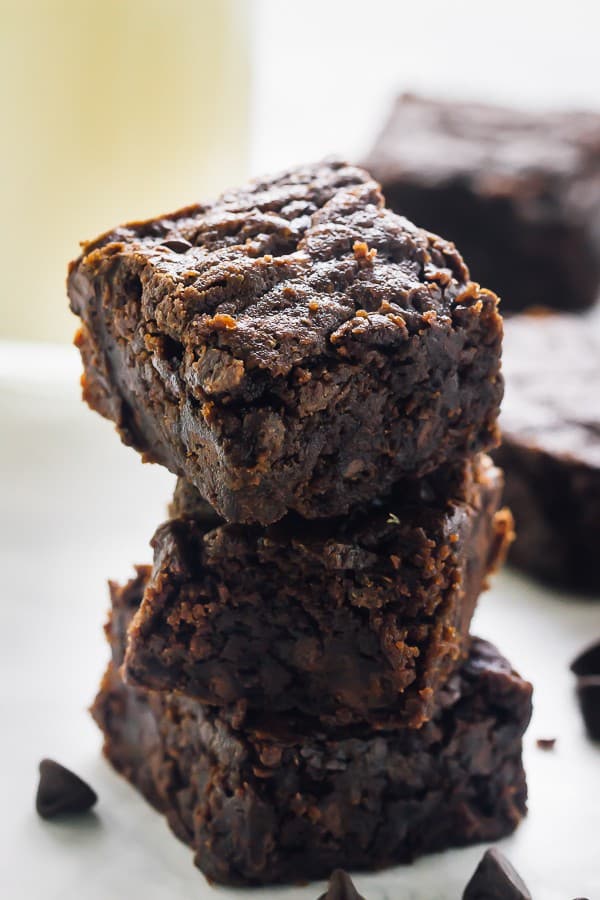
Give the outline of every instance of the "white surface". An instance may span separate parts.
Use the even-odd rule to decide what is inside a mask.
[[[3,645],[0,657],[1,791],[3,812],[0,818],[0,895],[11,900],[88,900],[234,897],[244,893],[209,887],[192,864],[190,852],[169,833],[165,824],[100,758],[100,737],[87,712],[108,656],[101,629],[107,606],[106,578],[127,578],[133,563],[150,561],[148,539],[163,515],[173,479],[159,468],[140,464],[136,453],[121,446],[110,425],[88,411],[80,402],[76,351],[0,345],[0,505],[0,556]],[[535,715],[524,745],[530,790],[530,814],[515,835],[501,844],[529,885],[535,900],[599,899],[600,895],[600,747],[585,740],[567,662],[600,630],[600,606],[545,591],[510,572],[499,577],[477,613],[476,632],[495,641],[535,687]],[[366,900],[457,900],[484,849],[476,847],[425,858],[413,866],[355,878]],[[95,814],[79,822],[44,823],[33,812],[38,760],[44,756],[54,757],[90,780],[100,797]],[[316,900],[320,886],[246,893],[253,896]],[[557,737],[556,750],[547,753],[534,746],[538,737]]]

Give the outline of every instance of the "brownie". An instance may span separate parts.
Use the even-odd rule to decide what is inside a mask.
[[[506,485],[505,498],[515,515],[517,538],[509,558],[515,565],[551,583],[596,594],[600,594],[600,570],[597,559],[600,535],[600,321],[566,314],[530,315],[516,316],[506,324],[504,367],[507,390],[501,418],[503,441],[494,458],[505,469]]]
[[[534,113],[473,103],[442,101],[405,94],[398,98],[365,163],[380,181],[389,207],[456,242],[464,255],[474,279],[489,286],[501,296],[503,311],[515,311],[535,304],[567,310],[583,309],[594,303],[600,289],[600,114],[592,112]]]
[[[469,658],[440,691],[437,716],[419,730],[405,729],[374,732],[367,726],[327,729],[310,718],[285,715],[258,716],[240,726],[232,716],[176,694],[157,693],[125,685],[118,674],[127,620],[141,599],[143,573],[122,590],[113,590],[113,626],[108,629],[114,657],[92,711],[105,736],[105,753],[111,762],[166,818],[174,833],[194,849],[196,865],[213,881],[237,885],[303,881],[326,877],[337,867],[373,869],[410,861],[421,854],[481,841],[494,841],[513,831],[526,810],[526,785],[521,759],[521,739],[531,714],[531,686],[520,678],[492,646],[474,638]]]
[[[333,725],[368,720],[373,728],[403,723],[418,727],[431,715],[438,687],[460,663],[476,602],[489,573],[497,566],[512,535],[512,518],[506,510],[498,511],[503,482],[500,471],[485,456],[438,471],[418,482],[400,483],[384,501],[374,501],[341,519],[306,521],[293,514],[268,527],[215,523],[215,514],[186,483],[177,488],[173,511],[182,515],[160,526],[153,540],[156,563],[129,635],[125,675],[131,683],[154,690],[176,690],[210,705],[237,705],[240,711],[299,711]]]
[[[328,161],[251,183],[210,203],[188,207],[171,215],[121,227],[87,244],[69,270],[68,289],[72,309],[83,321],[76,340],[84,360],[84,397],[93,408],[115,422],[124,441],[194,484],[206,500],[229,522],[270,524],[292,509],[308,518],[342,515],[353,505],[385,494],[400,477],[423,475],[441,465],[497,444],[497,415],[503,388],[499,367],[502,328],[495,295],[469,281],[469,273],[455,247],[386,209],[378,185],[362,170],[340,162]]]

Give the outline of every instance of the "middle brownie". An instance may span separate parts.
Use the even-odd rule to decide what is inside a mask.
[[[240,710],[299,711],[334,725],[367,720],[375,727],[402,723],[418,728],[433,712],[436,691],[458,664],[474,608],[488,573],[499,563],[512,533],[511,514],[498,510],[502,489],[502,475],[485,454],[450,468],[443,468],[424,479],[400,483],[387,499],[369,504],[340,519],[307,522],[294,515],[268,528],[224,524],[185,481],[178,485],[171,511],[174,517],[159,528],[153,540],[156,561],[141,604],[130,628],[124,671],[129,682],[156,690],[177,690],[210,705],[238,705]]]

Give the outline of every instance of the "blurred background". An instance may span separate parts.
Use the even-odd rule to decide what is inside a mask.
[[[148,217],[210,196],[250,176],[336,152],[358,160],[368,150],[396,92],[413,89],[442,97],[490,100],[531,108],[600,107],[599,0],[505,0],[500,4],[463,0],[410,3],[377,0],[0,0],[0,180],[2,197],[0,319],[0,610],[5,638],[0,655],[0,712],[3,724],[0,883],[11,900],[135,897],[156,900],[214,896],[193,866],[187,849],[168,836],[163,822],[100,761],[100,736],[86,714],[108,655],[101,628],[107,609],[106,578],[127,579],[134,564],[151,561],[150,537],[165,513],[174,477],[156,466],[146,466],[116,438],[112,424],[89,412],[79,397],[80,359],[71,344],[77,321],[68,311],[64,285],[67,263],[78,254],[78,244],[125,220]],[[600,826],[597,750],[582,740],[580,718],[573,702],[568,662],[598,628],[598,607],[544,589],[512,572],[500,574],[477,613],[476,630],[498,642],[517,667],[541,687],[526,749],[532,813],[505,849],[537,897],[547,900],[600,895],[596,840]],[[38,760],[54,756],[91,780],[101,797],[97,820],[89,826],[50,829],[36,819],[32,801]],[[406,868],[358,879],[358,888],[371,900],[402,896],[416,900],[456,900],[482,852],[472,848]],[[540,755],[534,738],[559,734],[557,753]],[[320,893],[313,888],[287,890],[286,897],[308,900]]]
[[[64,282],[67,261],[77,255],[78,244],[125,220],[151,216],[219,192],[247,176],[333,152],[359,157],[369,146],[395,92],[416,89],[438,95],[491,100],[533,107],[574,106],[600,107],[600,70],[597,47],[600,7],[594,0],[575,0],[570,5],[546,0],[507,0],[499,5],[463,0],[431,0],[427,4],[348,0],[167,0],[0,0],[0,78],[2,101],[0,156],[3,208],[0,230],[3,288],[0,297],[0,337],[70,342],[75,323],[67,310]]]

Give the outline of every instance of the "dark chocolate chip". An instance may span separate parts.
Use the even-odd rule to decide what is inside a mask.
[[[327,892],[321,895],[317,900],[365,900],[357,891],[349,875],[344,870],[336,869],[332,874],[330,878]]]
[[[600,675],[590,675],[577,678],[577,692],[579,704],[585,724],[588,735],[592,740],[600,741]]]
[[[573,661],[570,667],[572,672],[579,676],[596,675],[600,675],[600,640],[584,649]]]
[[[192,248],[192,244],[184,239],[173,238],[162,242],[160,246],[165,247],[178,253],[184,253]]]
[[[39,765],[40,779],[36,799],[36,808],[39,815],[46,820],[62,815],[82,813],[90,809],[97,802],[97,795],[86,783],[75,774],[55,761],[48,759],[43,759]]]
[[[556,743],[556,738],[539,738],[536,742],[537,747],[544,750],[552,750]]]
[[[463,893],[463,900],[531,900],[531,895],[526,886],[508,859],[497,848],[490,848],[484,855]]]

